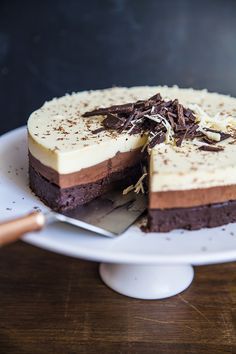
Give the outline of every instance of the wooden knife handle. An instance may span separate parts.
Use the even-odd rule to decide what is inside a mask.
[[[45,217],[41,212],[35,211],[37,212],[32,212],[24,216],[15,219],[0,223],[0,246],[2,246],[15,241],[19,239],[25,234],[29,232],[38,231],[42,229],[45,224]]]

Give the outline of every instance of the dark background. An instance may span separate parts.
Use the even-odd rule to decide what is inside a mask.
[[[45,100],[69,92],[87,89],[103,88],[115,85],[131,85],[177,84],[182,87],[204,88],[236,96],[236,0],[203,0],[196,1],[186,0],[166,1],[149,0],[90,0],[84,1],[74,0],[40,1],[0,0],[0,133],[4,132],[25,123],[30,112],[42,105]]]

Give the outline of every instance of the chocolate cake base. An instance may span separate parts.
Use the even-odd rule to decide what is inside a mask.
[[[32,190],[42,201],[52,209],[56,211],[60,211],[73,208],[77,206],[85,204],[108,191],[117,188],[125,188],[131,184],[136,183],[142,172],[141,164],[137,164],[137,165],[130,167],[118,172],[113,172],[106,177],[93,183],[84,184],[66,188],[61,188],[49,181],[41,175],[30,165],[29,168],[29,185]]]
[[[210,228],[219,226],[227,224],[232,222],[236,222],[236,200],[232,200],[224,203],[219,203],[196,207],[188,208],[163,209],[149,209],[148,214],[148,231],[153,232],[168,232],[175,229],[180,229],[197,230],[203,228]]]

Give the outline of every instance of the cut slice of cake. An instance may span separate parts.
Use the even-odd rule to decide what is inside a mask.
[[[233,139],[228,139],[216,145],[210,146],[209,150],[201,150],[199,145],[186,141],[179,147],[168,145],[157,146],[152,152],[150,161],[149,190],[149,228],[153,231],[167,231],[178,228],[193,229],[198,229],[204,227],[212,227],[231,222],[236,221],[236,187],[235,183],[236,171],[236,145],[232,144]],[[220,144],[223,149],[216,150]]]
[[[143,179],[148,173],[148,191],[149,195],[148,216],[148,227],[150,231],[169,231],[176,228],[198,229],[204,227],[212,227],[236,221],[236,145],[233,129],[236,125],[236,99],[226,96],[197,90],[162,87],[135,87],[133,88],[116,88],[78,93],[52,100],[31,115],[28,121],[29,143],[29,173],[31,189],[48,205],[55,210],[62,210],[84,204],[110,189],[117,187],[126,188],[127,193],[139,181],[135,191],[143,191]],[[144,172],[144,165],[148,165],[148,170]]]
[[[47,103],[41,108],[30,116],[28,123],[29,139],[29,159],[30,165],[29,172],[31,188],[47,205],[56,210],[62,210],[86,203],[105,192],[114,187],[125,187],[130,183],[137,181],[141,172],[141,149],[146,140],[146,136],[135,135],[131,136],[127,133],[121,134],[103,129],[101,125],[103,117],[98,117],[92,120],[81,117],[86,111],[102,104],[107,105],[117,102],[122,103],[126,98],[126,91],[115,89],[109,90],[85,92],[59,98]]]

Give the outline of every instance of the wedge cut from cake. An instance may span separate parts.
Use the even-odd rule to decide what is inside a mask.
[[[62,210],[85,204],[105,192],[116,187],[124,188],[125,194],[134,188],[138,192],[144,192],[144,181],[146,176],[148,183],[148,230],[157,232],[161,231],[165,232],[178,228],[195,229],[218,226],[236,221],[236,144],[234,130],[236,126],[236,99],[227,96],[197,90],[162,87],[151,87],[115,88],[77,93],[47,102],[38,110],[32,113],[28,121],[29,143],[29,169],[30,187],[43,202],[55,210]]]

